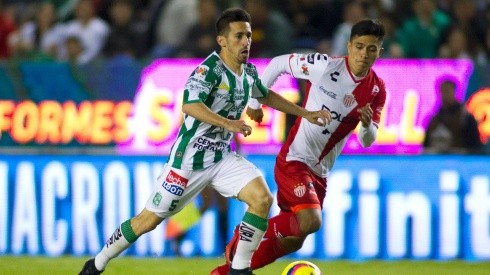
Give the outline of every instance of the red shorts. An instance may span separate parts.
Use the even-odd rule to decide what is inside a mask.
[[[307,208],[313,208],[322,209],[323,203],[325,197],[327,185],[326,178],[323,178],[316,175],[310,170],[306,164],[298,161],[291,161],[287,162],[279,158],[276,161],[274,172],[275,178],[278,188],[277,198],[278,204],[281,210],[296,213],[301,210]]]

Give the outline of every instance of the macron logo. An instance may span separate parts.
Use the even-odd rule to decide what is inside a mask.
[[[165,181],[168,183],[175,184],[183,187],[186,188],[188,181],[189,180],[183,177],[171,170],[167,176]]]

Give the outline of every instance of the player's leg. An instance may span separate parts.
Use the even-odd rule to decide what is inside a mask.
[[[115,258],[121,253],[128,248],[142,235],[152,230],[164,220],[154,213],[147,210],[148,209],[143,209],[139,214],[131,219],[126,221],[121,224],[107,241],[102,249],[96,256],[94,262],[96,268],[100,271],[104,270],[111,259]]]
[[[265,235],[266,239],[261,243],[258,249],[253,256],[251,265],[252,269],[257,269],[275,261],[277,259],[300,249],[306,237],[310,234],[319,230],[322,222],[322,215],[321,208],[326,190],[326,181],[312,173],[305,164],[298,162],[282,162],[278,160],[275,167],[275,177],[278,188],[278,203],[282,211],[277,215],[269,220],[269,225],[268,230]]]
[[[191,171],[182,171],[165,165],[161,175],[157,179],[154,184],[152,193],[147,201],[144,209],[136,216],[122,223],[107,241],[102,249],[96,256],[94,260],[89,260],[80,274],[99,274],[105,269],[110,260],[116,257],[130,246],[142,235],[156,228],[164,219],[177,213],[187,204],[196,197],[199,192],[204,188],[207,183],[205,177],[196,174]]]
[[[254,165],[238,155],[231,155],[222,161],[219,174],[211,185],[220,193],[227,197],[235,197],[247,204],[248,208],[239,226],[238,234],[234,241],[236,249],[231,264],[232,269],[240,270],[249,268],[252,255],[257,248],[267,228],[267,219],[273,199],[269,189],[259,170]]]

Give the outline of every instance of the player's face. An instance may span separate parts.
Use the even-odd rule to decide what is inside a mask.
[[[349,41],[347,47],[348,48],[349,66],[353,74],[357,76],[364,76],[372,66],[376,60],[382,52],[382,47],[381,43],[376,36],[372,35],[367,35],[363,36],[358,36]]]
[[[249,55],[251,43],[251,37],[252,33],[250,24],[247,22],[233,22],[229,24],[230,29],[228,33],[224,36],[218,36],[218,43],[221,47],[221,52],[224,56],[227,59],[234,63],[243,64],[248,62]]]

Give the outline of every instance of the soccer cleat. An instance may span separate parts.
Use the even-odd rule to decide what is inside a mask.
[[[224,264],[217,267],[211,271],[210,275],[228,275],[229,269],[230,271],[230,266],[228,264]]]
[[[239,238],[239,226],[236,226],[235,231],[234,229],[234,234],[232,238],[228,244],[225,249],[225,255],[226,263],[230,266],[232,261],[233,261],[234,254],[235,254]]]
[[[102,273],[104,271],[99,271],[95,266],[95,261],[92,257],[92,259],[89,259],[84,265],[82,271],[78,274],[81,275],[98,275]]]

